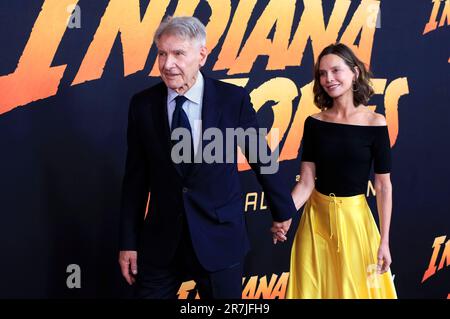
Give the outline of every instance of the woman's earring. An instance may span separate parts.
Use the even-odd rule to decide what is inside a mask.
[[[353,81],[352,87],[352,91],[355,92],[357,92],[359,89],[360,88],[356,86],[356,81]]]

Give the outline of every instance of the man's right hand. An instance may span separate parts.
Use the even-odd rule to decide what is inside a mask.
[[[134,284],[135,280],[136,280],[137,270],[137,251],[120,251],[119,256],[119,262],[121,269],[122,274],[128,283],[130,285]]]

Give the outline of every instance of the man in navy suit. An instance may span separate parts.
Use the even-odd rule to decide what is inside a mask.
[[[125,175],[123,181],[121,212],[121,229],[119,262],[123,275],[129,284],[136,283],[136,296],[140,298],[152,298],[163,299],[176,298],[180,284],[189,277],[195,280],[201,299],[241,298],[244,257],[249,249],[244,213],[243,195],[238,174],[236,155],[224,146],[216,150],[225,152],[223,161],[202,161],[202,150],[207,148],[209,141],[202,137],[206,130],[214,128],[225,134],[226,129],[258,130],[256,115],[247,92],[243,88],[205,77],[199,70],[205,63],[207,56],[205,26],[195,17],[175,17],[164,20],[156,31],[154,39],[158,50],[159,68],[163,82],[132,96],[129,110],[127,139],[128,145]],[[264,190],[273,218],[272,233],[284,235],[288,231],[292,217],[296,210],[288,188],[277,174],[263,174],[260,169],[264,166],[258,154],[251,154],[251,145],[242,145],[243,152],[249,160],[254,155],[255,160],[249,162]],[[187,148],[180,152],[188,160],[180,163],[175,150],[174,132],[181,129],[189,133]],[[147,215],[144,220],[146,204],[151,193]]]

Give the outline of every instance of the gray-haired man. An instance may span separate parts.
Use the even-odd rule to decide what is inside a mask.
[[[158,49],[158,63],[163,82],[133,96],[130,105],[128,123],[128,152],[123,187],[121,213],[121,232],[119,261],[123,275],[130,285],[137,280],[137,297],[148,298],[175,298],[181,283],[185,280],[194,278],[201,298],[241,298],[242,290],[243,262],[249,247],[243,210],[243,199],[236,161],[179,163],[173,160],[171,134],[174,130],[182,128],[190,133],[192,149],[189,158],[203,156],[201,151],[210,142],[201,138],[206,129],[216,128],[225,134],[226,128],[258,129],[256,115],[247,92],[242,88],[205,77],[199,70],[205,63],[207,56],[205,27],[198,19],[191,17],[167,18],[157,30],[154,39]],[[286,184],[275,174],[261,174],[260,169],[263,165],[258,159],[250,164],[263,188],[274,219],[273,230],[286,234],[290,224],[290,219],[296,210]],[[147,217],[143,219],[149,191],[151,196]],[[248,159],[250,148],[245,144],[242,150]],[[237,158],[234,148],[233,154],[224,154],[224,158]]]

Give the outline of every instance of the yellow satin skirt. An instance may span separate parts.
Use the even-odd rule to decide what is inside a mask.
[[[328,196],[314,190],[305,206],[292,247],[290,265],[290,273],[286,295],[286,299],[315,299],[319,298],[344,299],[393,299],[397,297],[390,270],[382,275],[377,273],[377,255],[380,239],[380,234],[364,194],[347,197],[337,197],[332,194]]]

